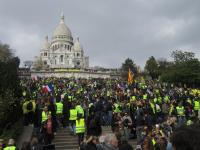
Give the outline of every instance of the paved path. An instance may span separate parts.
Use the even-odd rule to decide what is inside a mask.
[[[33,130],[33,127],[31,126],[24,126],[23,132],[22,133],[18,138],[16,142],[17,147],[20,149],[21,149],[22,145],[23,142],[26,141],[30,141],[31,139],[32,134]]]

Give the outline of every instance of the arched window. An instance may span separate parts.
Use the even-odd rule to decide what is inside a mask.
[[[60,57],[60,61],[62,64],[64,59],[62,58],[64,58],[62,54]]]
[[[81,54],[77,53],[77,57],[81,56],[79,55]]]

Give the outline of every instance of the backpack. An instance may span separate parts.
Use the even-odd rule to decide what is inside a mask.
[[[32,102],[29,102],[27,105],[27,110],[32,110],[33,109],[33,105]]]
[[[91,119],[89,123],[89,127],[92,128],[96,128],[96,120],[95,119]]]

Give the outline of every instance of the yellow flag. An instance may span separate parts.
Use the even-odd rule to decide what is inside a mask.
[[[128,84],[132,84],[134,80],[134,75],[130,68],[129,67],[128,76]]]

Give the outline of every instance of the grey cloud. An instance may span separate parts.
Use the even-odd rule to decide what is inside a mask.
[[[57,1],[41,0],[28,1],[24,0],[15,1],[11,0],[1,0],[0,11],[1,24],[0,29],[0,40],[9,44],[16,50],[16,54],[21,56],[22,61],[30,59],[39,54],[39,50],[44,38],[47,34],[51,37],[53,32],[59,21],[59,17],[62,10],[64,11],[66,23],[72,31],[74,38],[78,35],[85,50],[86,55],[90,55],[90,64],[108,67],[120,67],[122,62],[128,57],[133,59],[138,65],[143,66],[148,58],[148,57],[153,56],[160,58],[162,57],[169,58],[172,50],[180,49],[187,50],[193,50],[199,58],[200,54],[198,50],[200,46],[199,42],[200,38],[199,29],[200,5],[200,1],[196,0],[191,1],[185,0],[128,0],[124,1],[116,0],[103,0],[99,1],[89,0],[75,0],[71,1],[61,0]],[[22,38],[21,41],[17,38]],[[15,31],[14,33],[9,31]]]

